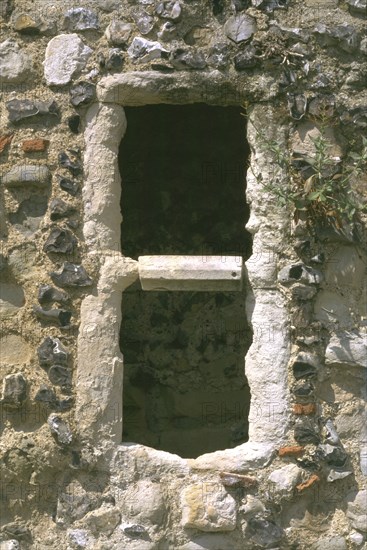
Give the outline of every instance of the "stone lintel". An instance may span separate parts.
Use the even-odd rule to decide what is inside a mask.
[[[209,72],[194,71],[169,74],[164,74],[153,71],[135,71],[107,76],[101,79],[97,86],[97,96],[100,101],[106,103],[115,103],[125,106],[134,106],[163,103],[168,104],[187,104],[201,102],[214,105],[240,105],[248,98],[249,80],[245,75],[234,78],[227,77],[220,72],[214,70]]]
[[[159,291],[240,291],[242,287],[242,258],[234,256],[194,256],[158,255],[156,256],[142,256],[138,257],[139,276],[143,290]]]

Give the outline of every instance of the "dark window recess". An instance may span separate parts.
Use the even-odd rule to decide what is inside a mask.
[[[123,293],[121,339],[120,344],[124,357],[123,426],[123,441],[139,443],[158,449],[174,453],[186,458],[195,458],[204,453],[234,447],[248,440],[248,416],[250,400],[250,391],[244,372],[245,356],[251,342],[251,331],[246,321],[244,292],[142,292],[137,282]]]
[[[138,255],[171,254],[194,254],[235,255],[249,258],[251,251],[251,238],[245,227],[249,213],[245,199],[245,181],[249,150],[246,140],[245,118],[241,114],[241,107],[214,107],[203,104],[181,105],[158,105],[126,108],[127,130],[120,147],[119,162],[122,184],[121,208],[123,217],[122,230],[122,250],[125,255],[137,259]]]

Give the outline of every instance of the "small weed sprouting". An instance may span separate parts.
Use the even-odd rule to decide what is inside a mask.
[[[288,185],[284,185],[276,175],[269,181],[264,181],[261,174],[254,174],[257,180],[262,186],[263,190],[272,194],[280,207],[289,207],[293,210],[295,222],[305,220],[309,228],[332,226],[338,230],[342,230],[345,226],[354,224],[361,213],[367,213],[367,203],[363,204],[359,201],[352,184],[367,166],[367,139],[362,136],[362,146],[360,152],[350,151],[344,159],[332,156],[330,152],[332,145],[325,136],[326,121],[321,121],[320,127],[320,135],[311,139],[314,146],[313,155],[295,155],[291,150],[275,139],[269,139],[264,132],[258,128],[254,127],[260,144],[272,156],[275,166],[288,176]]]

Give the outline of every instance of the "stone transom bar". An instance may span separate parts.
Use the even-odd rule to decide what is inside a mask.
[[[138,257],[139,276],[141,284],[143,290],[154,291],[216,291],[220,290],[233,291],[240,291],[242,287],[242,258],[234,256],[208,256],[178,255],[151,255]]]

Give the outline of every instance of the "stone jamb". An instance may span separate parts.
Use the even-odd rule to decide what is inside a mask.
[[[163,103],[192,103],[198,101],[203,84],[203,73],[197,81],[194,74],[179,76],[176,85],[172,74],[168,85],[157,86],[151,86],[148,76],[144,87],[144,73],[139,73],[138,85],[134,76],[129,80],[129,74],[102,79],[98,92],[100,102],[92,105],[87,111],[85,121],[85,181],[83,191],[84,213],[84,236],[89,256],[99,261],[100,271],[95,291],[83,300],[78,345],[76,422],[82,441],[98,441],[101,446],[113,443],[125,455],[142,449],[155,460],[159,455],[161,463],[172,461],[174,455],[135,444],[121,444],[122,424],[122,403],[123,359],[119,346],[122,292],[139,277],[137,262],[122,255],[120,249],[120,225],[122,220],[120,210],[121,181],[118,164],[118,149],[126,129],[126,119],[122,105],[137,105]],[[181,468],[185,464],[197,469],[221,468],[235,471],[263,466],[269,462],[275,449],[285,442],[289,424],[289,400],[287,373],[290,351],[288,331],[288,316],[284,299],[276,285],[276,265],[277,253],[281,248],[287,220],[281,217],[271,197],[264,193],[255,175],[261,171],[263,178],[272,177],[271,161],[259,143],[256,128],[263,124],[270,126],[275,118],[274,107],[258,104],[250,109],[248,121],[248,138],[252,152],[251,165],[247,179],[247,195],[252,205],[250,219],[247,227],[254,237],[254,254],[247,263],[249,283],[248,296],[248,318],[253,327],[254,339],[246,357],[246,374],[250,383],[251,399],[249,422],[249,441],[235,448],[202,455],[194,460],[177,458]],[[208,74],[206,104],[228,104],[221,94],[215,95],[215,85]],[[189,89],[189,98],[180,96],[180,89]],[[280,136],[279,127],[274,123],[274,131]]]

